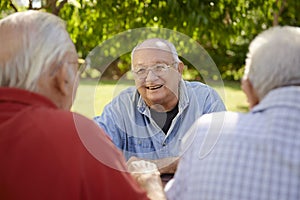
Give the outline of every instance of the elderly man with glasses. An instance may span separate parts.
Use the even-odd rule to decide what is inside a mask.
[[[152,38],[144,41],[133,49],[131,56],[132,66],[132,70],[135,80],[135,87],[131,87],[123,91],[108,104],[104,109],[102,115],[93,118],[106,132],[111,138],[116,146],[123,151],[124,156],[128,159],[132,157],[147,159],[155,161],[159,168],[161,173],[174,173],[176,169],[179,153],[181,141],[186,132],[197,118],[204,114],[213,112],[224,111],[225,107],[219,95],[209,86],[199,82],[187,82],[182,79],[182,74],[184,66],[183,62],[178,57],[177,52],[173,44],[165,40],[158,38]]]

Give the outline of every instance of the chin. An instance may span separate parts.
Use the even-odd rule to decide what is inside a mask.
[[[151,102],[151,106],[154,105],[162,105],[164,101],[164,98],[147,98],[147,102]]]

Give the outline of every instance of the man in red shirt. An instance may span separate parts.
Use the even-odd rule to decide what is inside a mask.
[[[148,198],[145,191],[141,189],[127,171],[123,157],[103,132],[94,122],[80,115],[69,111],[73,102],[78,83],[79,76],[76,50],[61,20],[52,14],[35,11],[27,11],[10,15],[0,21],[0,164],[0,199],[25,199],[36,200],[59,199],[66,200],[89,199],[133,199],[164,198],[159,177],[155,172],[144,189],[148,192]]]

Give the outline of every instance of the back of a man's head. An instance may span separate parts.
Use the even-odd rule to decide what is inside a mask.
[[[245,73],[245,77],[249,78],[260,100],[270,91],[273,89],[290,85],[300,85],[300,27],[295,27],[287,26],[281,27],[277,27],[274,27],[267,30],[258,35],[251,43],[249,47],[249,52],[247,56]]]
[[[74,47],[65,28],[64,22],[52,14],[36,11],[26,11],[13,14],[1,20],[0,21],[0,87],[14,87],[32,91],[36,91],[36,84],[41,74],[45,71],[49,70],[56,62],[60,62],[65,52],[69,49]]]

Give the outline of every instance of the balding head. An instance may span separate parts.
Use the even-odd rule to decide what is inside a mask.
[[[145,49],[156,49],[160,51],[168,52],[173,55],[172,56],[175,62],[179,63],[180,61],[176,49],[174,45],[168,41],[160,38],[150,38],[137,45],[132,51],[131,56],[131,60],[133,60],[133,57],[136,51],[137,51]]]

